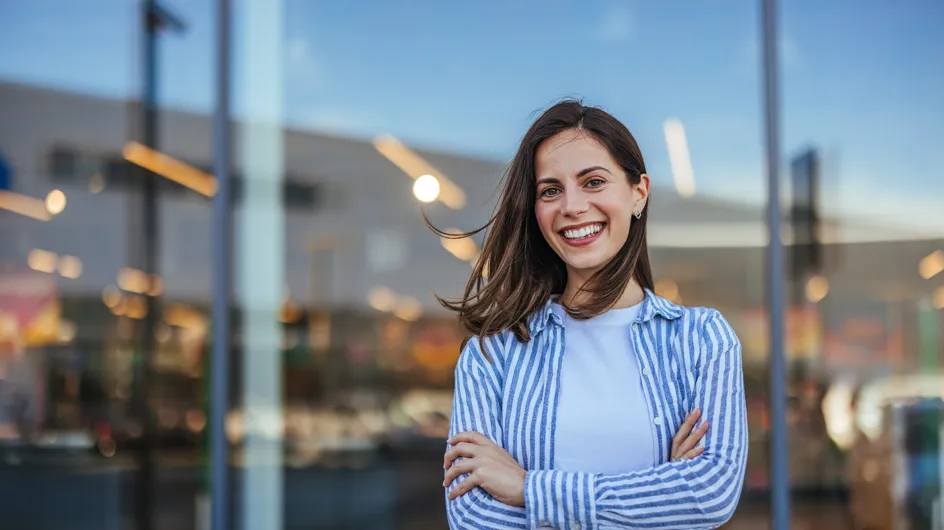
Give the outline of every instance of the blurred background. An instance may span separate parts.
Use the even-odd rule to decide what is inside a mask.
[[[424,225],[423,210],[440,227],[466,231],[490,218],[503,169],[537,112],[568,95],[602,106],[626,123],[641,145],[653,182],[650,242],[658,293],[683,304],[718,307],[743,340],[751,447],[744,494],[730,528],[767,528],[772,480],[789,480],[795,529],[941,529],[942,523],[944,239],[944,4],[936,0],[784,0],[779,12],[786,310],[789,477],[769,477],[768,346],[765,290],[766,202],[760,2],[544,1],[455,3],[235,0],[232,5],[233,284],[230,410],[225,423],[232,465],[232,518],[237,528],[446,529],[440,467],[452,402],[452,373],[463,334],[432,296],[460,294],[482,240],[441,240]],[[217,17],[213,0],[2,0],[0,18],[0,527],[14,529],[206,529],[211,323],[213,162]]]

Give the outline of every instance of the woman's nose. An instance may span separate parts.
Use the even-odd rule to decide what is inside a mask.
[[[562,203],[562,214],[569,216],[577,216],[586,212],[589,208],[589,204],[587,198],[584,193],[577,191],[575,192],[565,193]]]

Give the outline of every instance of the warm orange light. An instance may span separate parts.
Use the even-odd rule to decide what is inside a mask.
[[[60,213],[65,209],[67,202],[66,196],[61,190],[55,189],[48,193],[45,200],[45,206],[48,212],[53,215],[56,215]]]
[[[148,309],[145,297],[135,296],[127,298],[126,316],[136,319],[143,319],[148,313]]]
[[[43,221],[47,221],[51,220],[52,216],[47,209],[44,200],[39,199],[8,191],[0,191],[0,209],[5,210],[38,220]]]
[[[163,292],[163,283],[161,277],[157,275],[152,275],[150,279],[150,285],[148,290],[148,294],[153,297],[160,296]]]
[[[27,261],[28,266],[32,269],[40,272],[51,273],[55,272],[58,261],[58,255],[50,251],[39,249],[33,249],[28,254]]]
[[[140,270],[128,267],[120,269],[117,279],[117,284],[122,290],[139,294],[143,294],[147,292],[150,284],[148,276],[146,273]]]
[[[444,174],[433,167],[424,159],[391,135],[383,135],[373,140],[374,148],[409,176],[415,180],[423,177],[432,176],[439,185],[439,193],[432,200],[437,199],[450,208],[457,210],[463,208],[466,203],[466,197],[464,191],[450,180]]]
[[[444,236],[440,236],[441,242],[443,247],[454,256],[460,260],[473,262],[477,259],[479,252],[476,242],[470,237],[457,239]],[[445,231],[451,234],[457,234],[462,232],[459,229],[455,228],[451,228]]]
[[[279,321],[283,323],[293,323],[298,321],[303,315],[303,311],[297,305],[290,301],[285,301],[280,309],[279,316]]]
[[[164,321],[169,325],[200,332],[205,332],[207,325],[207,317],[198,311],[188,306],[181,304],[175,304],[166,308],[164,312]]]
[[[944,271],[944,251],[940,250],[936,250],[921,260],[919,264],[919,274],[925,279],[929,279]]]
[[[434,201],[440,196],[441,188],[439,181],[432,175],[427,174],[421,176],[414,181],[413,190],[414,196],[421,202],[426,203],[430,203]]]
[[[79,278],[82,274],[83,270],[83,263],[79,257],[67,255],[62,255],[58,264],[59,271],[62,276],[66,278],[73,279]]]
[[[805,288],[805,293],[808,300],[812,303],[817,303],[823,300],[829,292],[829,284],[827,279],[822,276],[813,276],[808,281]]]
[[[368,303],[375,309],[381,311],[388,311],[392,310],[397,296],[389,288],[382,286],[377,286],[370,290],[368,294]]]
[[[398,298],[394,309],[394,313],[397,317],[407,321],[416,321],[422,316],[423,308],[419,301],[412,297],[407,296],[403,296]]]
[[[684,127],[681,121],[674,117],[665,121],[663,125],[672,170],[676,189],[679,195],[687,198],[695,195],[695,183],[693,170]]]
[[[102,292],[102,299],[104,304],[108,307],[113,309],[113,308],[117,307],[122,300],[122,294],[115,286],[109,285],[104,288]]]
[[[124,146],[123,155],[126,160],[140,166],[208,197],[214,196],[218,188],[218,182],[215,177],[185,163],[136,142],[129,142]]]

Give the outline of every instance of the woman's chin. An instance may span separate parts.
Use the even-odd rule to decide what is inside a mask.
[[[568,271],[579,272],[586,277],[587,273],[591,274],[602,268],[606,264],[608,260],[595,256],[584,256],[574,257],[570,256],[564,261]]]

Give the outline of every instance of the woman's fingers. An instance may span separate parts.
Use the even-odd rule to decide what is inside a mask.
[[[444,469],[448,469],[457,458],[462,457],[471,458],[477,455],[478,447],[474,444],[465,442],[461,442],[449,449],[444,456]]]
[[[673,438],[671,455],[680,454],[678,449],[684,441],[688,438],[698,419],[701,413],[700,409],[696,408],[695,410],[689,413]]]
[[[454,500],[460,496],[470,491],[481,483],[481,480],[474,473],[461,482],[449,492],[449,499]]]
[[[690,432],[688,436],[677,448],[673,455],[673,459],[676,460],[684,458],[688,458],[688,454],[695,449],[698,444],[707,432],[709,425],[706,421]]]
[[[458,462],[457,462],[448,469],[444,476],[443,487],[447,486],[451,483],[458,477],[466,473],[471,473],[475,470],[474,460],[463,460]]]
[[[444,462],[443,469],[447,469],[458,456],[470,457],[475,456],[474,446],[478,445],[485,446],[495,444],[489,438],[475,431],[469,431],[456,434],[447,440],[447,444],[453,447],[447,451],[444,457]]]
[[[486,436],[480,433],[473,431],[468,431],[466,432],[459,433],[447,440],[448,445],[455,445],[462,442],[482,445],[489,444],[493,444],[494,442]]]

